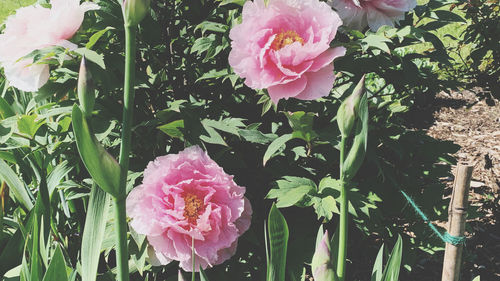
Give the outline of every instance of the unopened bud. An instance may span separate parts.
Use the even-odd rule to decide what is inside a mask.
[[[330,240],[328,236],[328,231],[325,231],[323,237],[316,247],[312,260],[311,266],[312,268],[312,273],[315,281],[336,281],[337,277],[335,272],[333,263],[331,257],[331,249]]]
[[[125,25],[130,26],[136,26],[142,21],[149,11],[150,7],[150,0],[123,0],[122,6],[125,24]]]
[[[91,116],[94,107],[95,101],[95,94],[91,75],[86,66],[86,60],[84,56],[81,61],[80,70],[79,69],[78,87],[77,89],[80,106],[85,117]]]
[[[337,122],[341,133],[343,137],[348,137],[350,134],[357,118],[359,116],[359,112],[358,108],[361,100],[365,92],[365,75],[363,75],[355,88],[353,92],[341,105],[338,110],[337,115]]]

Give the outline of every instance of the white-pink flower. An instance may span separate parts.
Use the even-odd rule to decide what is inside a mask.
[[[15,14],[6,19],[4,33],[0,35],[0,65],[4,68],[5,76],[12,86],[24,91],[36,91],[48,81],[49,77],[49,66],[46,64],[33,64],[33,59],[21,59],[35,50],[53,46],[60,46],[65,48],[74,49],[76,45],[68,41],[77,31],[81,25],[86,11],[98,9],[100,7],[96,3],[86,2],[80,4],[80,0],[51,0],[51,8],[46,8],[36,4],[18,9]]]
[[[153,250],[149,252],[153,264],[166,264],[173,260],[179,261],[182,268],[186,271],[192,271],[192,238],[194,241],[196,270],[220,264],[235,254],[238,238],[249,228],[250,224],[252,211],[250,203],[244,196],[245,188],[237,185],[233,180],[233,176],[229,175],[198,146],[192,146],[177,154],[171,154],[157,158],[148,165],[144,172],[143,183],[131,191],[127,198],[127,214],[131,219],[130,226],[138,233],[145,235]]]
[[[416,0],[328,0],[328,3],[337,10],[344,23],[344,25],[354,29],[362,30],[368,25],[372,31],[376,31],[383,25],[393,26],[405,17],[405,13],[416,7]]]
[[[254,89],[267,89],[272,100],[275,104],[281,99],[294,98],[304,100],[311,100],[326,96],[330,93],[335,79],[333,63],[334,59],[345,54],[345,48],[341,47],[331,48],[330,44],[336,36],[337,29],[342,23],[338,15],[325,3],[318,0],[269,0],[267,7],[263,0],[246,1],[243,8],[242,23],[232,28],[230,34],[232,49],[229,56],[229,62],[236,74],[245,79],[245,84]]]

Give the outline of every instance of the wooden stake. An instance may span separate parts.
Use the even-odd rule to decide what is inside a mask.
[[[457,167],[453,190],[448,212],[449,213],[448,222],[448,234],[455,236],[463,236],[465,231],[466,216],[467,214],[466,210],[468,202],[468,198],[470,183],[472,175],[473,167],[465,164],[458,164]],[[460,273],[463,245],[453,245],[446,242],[442,276],[442,281],[458,281],[460,277]]]

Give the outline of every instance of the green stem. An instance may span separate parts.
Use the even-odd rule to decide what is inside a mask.
[[[345,144],[346,138],[343,136],[341,140],[340,147],[340,178],[341,184],[340,207],[339,236],[339,244],[337,263],[337,274],[339,281],[345,281],[345,273],[347,250],[347,240],[348,232],[347,234],[348,226],[348,201],[347,190],[345,182],[344,172],[345,150]]]
[[[117,246],[116,251],[117,275],[117,280],[122,281],[128,281],[129,279],[128,259],[127,238],[127,233],[126,210],[126,202],[125,198],[120,199],[118,198],[113,198],[114,204],[116,228],[116,232]]]
[[[136,44],[135,40],[136,30],[136,26],[125,26],[125,38],[126,42],[125,49],[125,67],[124,90],[124,101],[121,142],[119,163],[121,168],[119,192],[119,196],[114,198],[115,208],[116,236],[117,241],[116,256],[117,267],[118,271],[117,280],[122,281],[129,281],[127,238],[126,203],[126,190],[127,176],[129,168],[129,159],[131,147],[131,131],[133,119],[134,98],[135,68],[135,58]]]

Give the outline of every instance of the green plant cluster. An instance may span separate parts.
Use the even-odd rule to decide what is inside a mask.
[[[444,246],[407,206],[397,189],[404,189],[419,203],[432,220],[445,219],[447,203],[443,198],[444,187],[438,180],[450,175],[449,166],[455,161],[450,155],[459,149],[455,144],[436,140],[409,127],[405,116],[419,98],[453,86],[450,82],[441,78],[433,64],[451,65],[451,59],[442,41],[432,31],[451,23],[464,21],[459,15],[441,8],[453,2],[436,0],[420,5],[395,28],[383,27],[377,32],[341,29],[334,43],[347,47],[347,54],[335,62],[337,80],[331,95],[316,101],[290,100],[274,105],[265,91],[253,91],[232,71],[227,61],[230,49],[229,30],[240,21],[243,0],[151,1],[151,12],[140,25],[137,37],[137,62],[132,150],[127,182],[127,191],[139,184],[144,166],[157,156],[180,151],[186,146],[196,144],[206,148],[214,159],[241,185],[245,186],[254,211],[251,229],[240,239],[237,253],[230,261],[206,272],[211,280],[265,280],[268,263],[262,228],[273,200],[287,219],[289,231],[286,280],[299,280],[312,259],[319,224],[330,222],[324,227],[334,230],[338,220],[341,185],[339,179],[339,147],[342,137],[336,123],[337,111],[341,103],[352,91],[362,75],[366,73],[367,103],[370,117],[365,161],[348,187],[350,204],[352,245],[357,244],[363,255],[376,260],[377,280],[382,280],[382,255],[373,238],[393,243],[399,233],[406,246],[403,251],[399,240],[394,248],[402,255],[406,270],[402,275],[408,275],[422,253],[434,253]],[[0,213],[0,276],[5,275],[4,280],[80,280],[94,274],[92,263],[98,265],[98,280],[114,280],[116,274],[114,228],[109,196],[97,189],[79,156],[72,127],[71,113],[77,98],[78,58],[85,56],[94,81],[96,98],[92,119],[88,125],[109,153],[115,156],[119,155],[124,61],[124,31],[120,4],[113,0],[96,0],[102,9],[89,15],[74,40],[81,47],[69,53],[59,48],[39,50],[31,54],[36,61],[51,57],[50,63],[54,65],[50,81],[38,93],[23,93],[14,88],[0,75]],[[155,268],[146,262],[148,249],[145,237],[130,231],[128,238],[131,280],[177,280],[176,264]],[[415,53],[411,47],[424,42],[432,43],[433,49],[424,53]],[[353,269],[364,261],[352,250]],[[365,280],[352,269],[346,280]],[[430,20],[425,26],[413,24],[423,19]],[[51,273],[68,279],[53,279]]]

